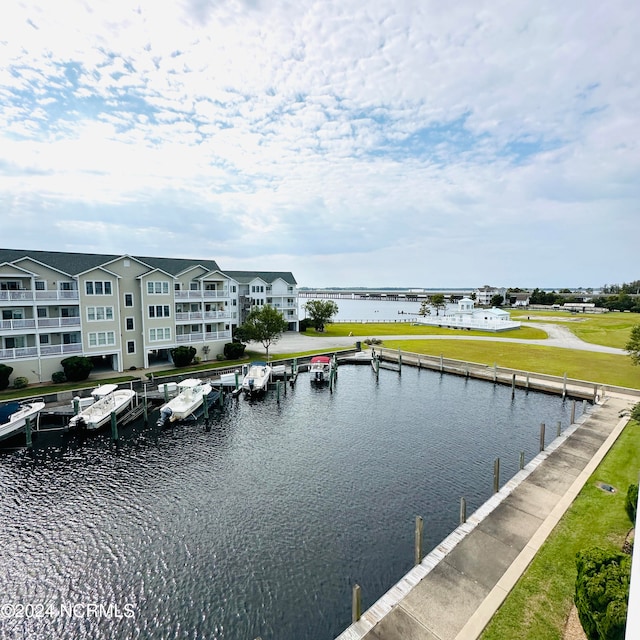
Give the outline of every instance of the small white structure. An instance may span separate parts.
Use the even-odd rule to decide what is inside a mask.
[[[510,330],[520,328],[521,322],[511,321],[509,313],[498,308],[484,309],[475,309],[473,300],[464,296],[458,303],[458,308],[455,313],[439,316],[428,316],[420,319],[418,323],[433,326],[495,332]]]

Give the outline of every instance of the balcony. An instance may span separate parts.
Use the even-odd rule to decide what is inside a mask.
[[[212,340],[231,339],[231,331],[219,331],[217,332],[208,332],[204,333],[200,332],[187,334],[177,335],[175,341],[179,344],[208,341]]]
[[[76,290],[64,290],[62,291],[35,291],[35,297],[36,301],[50,301],[54,302],[63,301],[79,301],[79,292]]]
[[[229,292],[227,288],[219,290],[174,290],[174,296],[176,300],[193,299],[200,300],[204,299],[227,298],[229,297]]]
[[[21,290],[2,290],[0,293],[0,302],[9,302],[7,303],[24,302],[31,303],[35,301],[42,302],[56,302],[79,301],[79,293],[77,290],[65,291],[43,291]]]
[[[0,331],[3,333],[15,331],[23,332],[27,330],[34,332],[36,328],[36,321],[38,329],[64,329],[72,327],[80,327],[81,323],[80,317],[63,317],[59,318],[38,318],[37,321],[34,319],[24,319],[0,320]]]
[[[59,318],[39,318],[37,324],[40,329],[62,328],[75,327],[79,327],[81,323],[80,317],[61,317]]]
[[[40,352],[42,357],[51,356],[71,354],[82,353],[82,346],[79,342],[74,344],[56,345],[40,345]]]
[[[0,331],[5,332],[14,331],[35,330],[36,325],[36,321],[33,319],[14,319],[10,320],[0,320]]]
[[[231,312],[227,311],[209,311],[203,312],[176,312],[175,317],[177,322],[185,322],[209,320],[219,320],[230,319],[232,316]]]
[[[32,358],[38,358],[38,351],[37,347],[19,347],[21,348],[0,349],[0,360],[5,361]]]

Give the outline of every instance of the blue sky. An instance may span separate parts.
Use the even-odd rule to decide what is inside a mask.
[[[637,279],[640,226],[640,4],[633,1],[459,0],[453,4],[434,0],[162,0],[27,0],[15,4],[0,23],[0,247],[209,258],[227,269],[291,270],[301,286],[597,286]]]

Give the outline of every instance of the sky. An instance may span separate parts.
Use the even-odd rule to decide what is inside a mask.
[[[455,0],[116,0],[10,0],[0,22],[0,247],[212,259],[224,270],[292,271],[299,286],[442,287],[592,287],[638,280],[640,219],[640,4],[635,0]]]

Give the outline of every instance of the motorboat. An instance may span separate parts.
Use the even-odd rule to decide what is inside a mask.
[[[92,390],[90,396],[86,397],[81,397],[77,396],[72,399],[71,403],[72,409],[81,411],[118,389],[118,385],[109,383],[108,384],[104,384],[97,387]]]
[[[332,364],[332,359],[327,356],[315,356],[311,358],[309,366],[310,380],[312,384],[317,384],[319,385],[329,383],[331,374]]]
[[[163,426],[168,422],[175,422],[183,420],[194,414],[202,407],[205,400],[208,407],[212,400],[214,395],[212,385],[207,381],[195,378],[190,378],[182,381],[177,384],[178,395],[160,407],[160,416],[157,422],[157,426]]]
[[[99,429],[106,425],[110,420],[113,412],[117,416],[124,412],[128,407],[132,407],[137,396],[136,392],[130,389],[119,389],[115,385],[111,385],[117,388],[109,391],[104,395],[100,392],[98,393],[99,399],[80,411],[77,415],[73,416],[70,421],[68,426],[71,428],[79,428],[94,431]],[[102,388],[102,393],[106,390]]]
[[[272,368],[267,363],[257,361],[251,363],[247,372],[242,381],[242,389],[246,395],[251,395],[262,394],[266,392],[268,388],[268,384],[271,378],[272,372]]]
[[[36,429],[39,419],[39,415],[45,406],[45,402],[40,399],[35,400],[23,401],[16,401],[8,403],[0,407],[0,440],[3,440],[21,432],[25,431],[27,418],[35,424]]]

